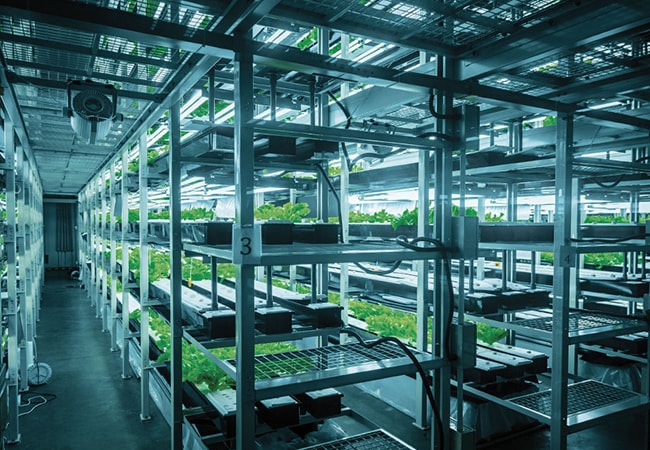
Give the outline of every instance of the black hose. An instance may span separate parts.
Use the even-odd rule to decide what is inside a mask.
[[[387,275],[393,272],[398,269],[402,262],[401,259],[400,261],[396,261],[392,264],[390,268],[382,270],[380,269],[374,269],[368,268],[364,266],[360,263],[356,262],[354,264],[363,271],[369,274],[380,275]]]
[[[344,114],[346,118],[346,122],[345,129],[349,129],[351,125],[352,121],[352,117],[349,111],[336,97],[331,91],[327,91],[329,97],[334,101]],[[345,142],[341,142],[341,148],[348,167],[348,171],[352,169],[353,164],[350,159],[349,153],[346,146]]]
[[[438,251],[442,253],[449,294],[449,304],[444,333],[444,344],[447,358],[451,361],[456,359],[451,348],[451,328],[453,317],[453,313],[455,305],[455,300],[452,281],[450,263],[447,253],[447,249],[441,241],[435,238],[423,237],[418,237],[409,241],[407,237],[403,236],[399,236],[395,239],[398,244],[415,251]],[[433,247],[429,246],[420,246],[416,244],[420,243],[433,244]]]
[[[585,181],[589,181],[594,183],[598,185],[599,187],[607,189],[616,187],[623,179],[623,175],[619,175],[618,178],[609,184],[608,184],[601,182],[594,178],[589,178]]]
[[[342,111],[346,118],[346,124],[345,129],[349,129],[351,125],[352,119],[352,117],[349,111],[336,97],[331,91],[327,92],[329,96],[337,105]]]
[[[432,408],[440,441],[440,448],[443,449],[445,448],[444,428],[439,408],[435,399],[433,393],[429,384],[427,375],[422,366],[413,353],[403,342],[396,338],[391,336],[383,337],[377,339],[370,342],[365,341],[356,331],[349,328],[345,328],[341,331],[355,337],[363,347],[370,348],[385,342],[390,342],[399,346],[405,354],[412,362],[421,378],[427,396]]]
[[[429,110],[432,116],[437,119],[458,119],[462,116],[455,114],[442,114],[435,111],[434,101],[435,97],[434,94],[434,90],[432,89],[430,93],[428,104]]]
[[[343,225],[342,216],[341,203],[340,198],[328,175],[320,164],[316,164],[315,166],[320,172],[328,185],[334,196],[336,200],[337,204],[337,210],[339,222],[339,242],[343,242]]]

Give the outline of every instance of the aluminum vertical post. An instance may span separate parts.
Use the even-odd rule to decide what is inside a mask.
[[[98,304],[97,311],[102,320],[102,326],[101,331],[106,333],[109,329],[108,318],[109,301],[108,296],[108,271],[106,265],[106,258],[105,254],[106,248],[107,220],[107,216],[109,212],[107,201],[106,176],[105,170],[100,177],[101,187],[100,185],[101,205],[101,224],[100,233],[102,245],[102,251],[100,255],[101,266],[101,300]]]
[[[453,169],[452,162],[452,153],[443,143],[434,154],[434,170],[435,194],[434,198],[435,218],[433,237],[442,242],[444,246],[449,246],[451,241],[451,212],[452,178]],[[451,314],[449,300],[451,293],[446,281],[444,261],[437,259],[434,264],[433,317],[432,338],[433,344],[432,351],[435,356],[449,358],[446,348],[446,317]],[[444,442],[447,447],[450,441],[449,425],[450,407],[449,399],[450,373],[449,366],[433,372],[433,387],[434,395],[439,403],[439,411],[443,425]],[[440,114],[449,115],[453,113],[453,96],[449,93],[438,92],[435,99],[436,108]],[[447,58],[438,57],[438,75],[453,79],[453,62]],[[448,135],[454,135],[454,124],[452,119],[437,119],[437,129]],[[432,430],[432,449],[439,443],[441,438],[436,430]]]
[[[28,301],[26,294],[26,270],[29,263],[25,250],[26,248],[26,228],[25,188],[24,178],[25,168],[24,153],[21,147],[17,147],[15,154],[16,167],[15,186],[14,185],[17,214],[18,218],[16,222],[16,232],[17,266],[17,276],[16,293],[17,303],[20,308],[18,319],[18,326],[19,336],[23,336],[18,341],[20,357],[19,370],[20,391],[26,391],[29,389],[27,375],[27,367],[32,364],[33,354],[33,337],[31,342],[27,331],[28,321],[27,313],[28,309],[27,305]]]
[[[173,450],[181,450],[183,446],[182,439],[183,416],[182,411],[182,345],[183,341],[182,330],[182,282],[181,259],[182,246],[181,235],[181,187],[180,183],[181,173],[180,114],[180,104],[177,100],[170,108],[169,120],[170,140],[169,162],[170,230],[170,275],[171,295],[170,299],[171,323],[171,440]]]
[[[4,124],[5,154],[5,163],[7,167],[5,174],[6,191],[7,227],[5,237],[5,246],[7,261],[7,306],[5,315],[7,319],[8,377],[7,384],[8,406],[8,421],[6,433],[8,443],[19,443],[21,439],[19,429],[19,376],[18,347],[18,305],[17,282],[16,225],[15,158],[16,149],[13,123],[6,117]]]
[[[91,181],[91,217],[89,238],[91,243],[90,249],[91,257],[91,286],[89,291],[90,295],[90,301],[91,307],[94,307],[97,301],[97,250],[98,241],[97,232],[97,213],[98,215],[97,206],[97,181],[94,177]]]
[[[254,160],[253,129],[250,124],[254,116],[253,62],[252,53],[245,47],[235,53],[235,76],[234,91],[235,109],[234,172],[235,187],[235,220],[243,230],[250,230],[251,239],[245,242],[233,242],[233,253],[238,252],[245,256],[251,248],[261,247],[261,242],[254,242],[256,235],[253,231],[254,223]],[[255,393],[254,348],[255,323],[254,310],[255,289],[254,284],[254,266],[246,261],[237,265],[236,280],[237,285],[236,298],[237,307],[236,312],[236,381],[237,385],[236,394],[237,409],[236,422],[236,449],[255,449]]]
[[[130,310],[129,305],[130,285],[129,254],[129,246],[127,236],[129,223],[128,212],[128,152],[124,151],[122,155],[122,180],[121,187],[122,207],[121,211],[122,223],[122,287],[122,338],[121,342],[122,370],[122,379],[129,379],[131,376],[131,371],[129,363],[129,353],[130,335],[129,318]]]
[[[217,258],[213,256],[210,257],[211,277],[211,310],[217,310],[219,306],[218,293],[218,271]]]
[[[341,222],[342,240],[343,243],[348,243],[349,233],[349,171],[347,160],[341,150],[340,153],[341,170],[340,179]],[[339,289],[342,320],[343,326],[348,327],[349,297],[349,268],[348,263],[340,263],[340,289]],[[347,342],[348,337],[347,333],[340,333],[340,342],[343,343]],[[343,86],[341,92],[343,96]],[[347,46],[343,45],[344,49]]]
[[[35,317],[36,303],[35,298],[36,284],[34,278],[36,267],[35,257],[36,249],[32,247],[35,242],[35,234],[34,229],[38,224],[36,216],[34,212],[33,183],[33,169],[28,159],[24,157],[23,168],[23,173],[24,205],[26,214],[25,219],[25,255],[26,259],[25,280],[26,318],[25,326],[26,338],[26,345],[30,352],[33,352],[29,356],[30,365],[34,360],[34,355],[33,353],[36,322]]]
[[[216,68],[212,67],[208,73],[208,110],[210,126],[214,126],[215,116],[215,74]],[[217,141],[215,133],[210,133],[208,136],[208,146],[210,150],[214,150],[216,147],[216,141]]]
[[[330,196],[329,192],[328,175],[328,165],[326,162],[320,163],[324,173],[318,173],[317,196],[317,218],[327,224],[329,213],[329,200]],[[327,264],[316,264],[317,276],[317,297],[327,297],[328,293],[329,279],[329,272]],[[317,104],[315,105],[318,119],[319,126],[330,126],[328,110],[327,106],[328,102],[328,94],[323,93],[319,95]],[[329,28],[319,27],[318,44],[318,50],[320,54],[325,55],[329,54]],[[315,288],[312,284],[312,290]]]
[[[551,405],[553,413],[551,417],[551,450],[565,450],[567,446],[567,397],[569,346],[568,340],[571,269],[575,263],[575,255],[571,247],[571,203],[574,199],[572,170],[573,158],[573,115],[558,114],[557,129],[555,178],[556,184],[554,231],[554,256],[553,297],[552,303],[553,311],[553,337],[551,361],[553,369],[551,381]]]
[[[516,260],[517,250],[504,250],[503,282],[502,289],[504,292],[508,290],[507,282],[516,282]],[[507,184],[507,220],[510,222],[517,222],[517,217],[518,189],[518,185],[514,183]]]
[[[428,338],[429,334],[428,325],[428,317],[432,298],[429,284],[430,260],[415,261],[417,273],[417,300],[416,325],[417,329],[416,346],[417,350],[428,353]],[[420,151],[418,155],[418,211],[417,236],[431,237],[431,228],[429,222],[429,213],[431,174],[431,157],[429,151]],[[422,385],[423,381],[418,373],[416,383],[415,425],[423,429],[430,427],[430,407]]]
[[[110,344],[110,350],[115,353],[118,349],[117,344],[117,242],[116,238],[117,208],[117,198],[115,186],[116,182],[115,174],[116,170],[116,163],[114,160],[110,165],[109,194],[111,199],[110,224],[109,238],[111,247],[110,252],[110,274],[111,278],[110,293],[110,310],[109,314]]]
[[[141,405],[140,420],[145,421],[151,419],[150,410],[150,399],[149,390],[151,363],[149,356],[150,345],[149,320],[149,272],[148,213],[148,180],[147,137],[144,132],[139,138],[139,215],[140,275],[140,317],[141,379],[140,383],[141,395]]]

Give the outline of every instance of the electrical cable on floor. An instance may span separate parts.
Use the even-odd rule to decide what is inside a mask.
[[[440,448],[445,449],[444,432],[444,427],[441,416],[440,411],[428,381],[427,375],[422,366],[413,353],[403,342],[396,338],[391,336],[383,337],[373,340],[369,342],[362,338],[355,330],[348,328],[343,328],[341,331],[356,338],[362,346],[369,349],[384,342],[389,342],[397,345],[412,362],[421,378],[424,389],[432,408],[438,434],[440,441]]]
[[[32,392],[21,394],[21,397],[25,397],[27,395],[31,395],[26,402],[21,403],[20,407],[26,407],[31,406],[31,409],[22,413],[19,413],[19,417],[27,415],[35,411],[38,407],[42,406],[51,401],[56,399],[58,397],[54,394]],[[42,400],[37,403],[32,403],[33,400]],[[51,396],[51,399],[46,398]]]

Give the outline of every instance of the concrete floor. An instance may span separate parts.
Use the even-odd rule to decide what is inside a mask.
[[[80,288],[80,282],[67,279],[64,272],[46,272],[46,282],[43,294],[41,314],[37,327],[37,349],[39,361],[47,363],[52,369],[52,378],[47,384],[32,388],[22,395],[22,403],[38,394],[52,394],[44,396],[51,401],[19,418],[20,442],[8,448],[36,450],[79,450],[98,449],[144,450],[170,448],[170,427],[152,404],[152,420],[145,422],[140,421],[140,381],[134,377],[126,380],[122,379],[120,352],[110,352],[110,335],[101,331],[101,320],[96,318],[85,290]],[[20,407],[21,413],[29,412],[31,406]],[[40,401],[34,397],[33,402]]]
[[[32,408],[28,405],[21,407],[22,416],[19,423],[21,441],[7,448],[42,450],[78,450],[97,449],[144,450],[170,448],[170,428],[155,406],[151,407],[152,419],[143,423],[140,419],[140,386],[137,378],[122,380],[120,353],[109,351],[110,341],[109,334],[101,331],[101,320],[95,317],[95,311],[79,282],[67,279],[64,272],[47,272],[40,321],[37,325],[37,342],[38,360],[51,365],[53,372],[52,378],[45,386],[33,387],[21,396],[23,403],[35,395],[42,394],[51,401],[29,412]],[[430,444],[429,433],[413,426],[411,418],[355,387],[345,387],[340,389],[344,394],[343,402],[356,413],[335,420],[336,424],[350,436],[375,427],[383,428],[418,450],[428,449]],[[649,448],[644,431],[647,419],[646,415],[633,415],[613,419],[604,424],[569,436],[568,449],[585,450],[640,450]],[[506,450],[541,450],[549,448],[550,436],[548,428],[539,427],[534,431],[479,444],[479,448]]]

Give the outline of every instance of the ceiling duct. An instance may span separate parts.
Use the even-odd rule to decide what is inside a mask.
[[[105,137],[110,130],[111,123],[118,120],[122,120],[122,115],[117,113],[117,90],[110,84],[103,85],[89,80],[70,80],[67,85],[67,95],[68,103],[64,113],[70,118],[72,128],[79,137],[90,144],[94,144]]]

